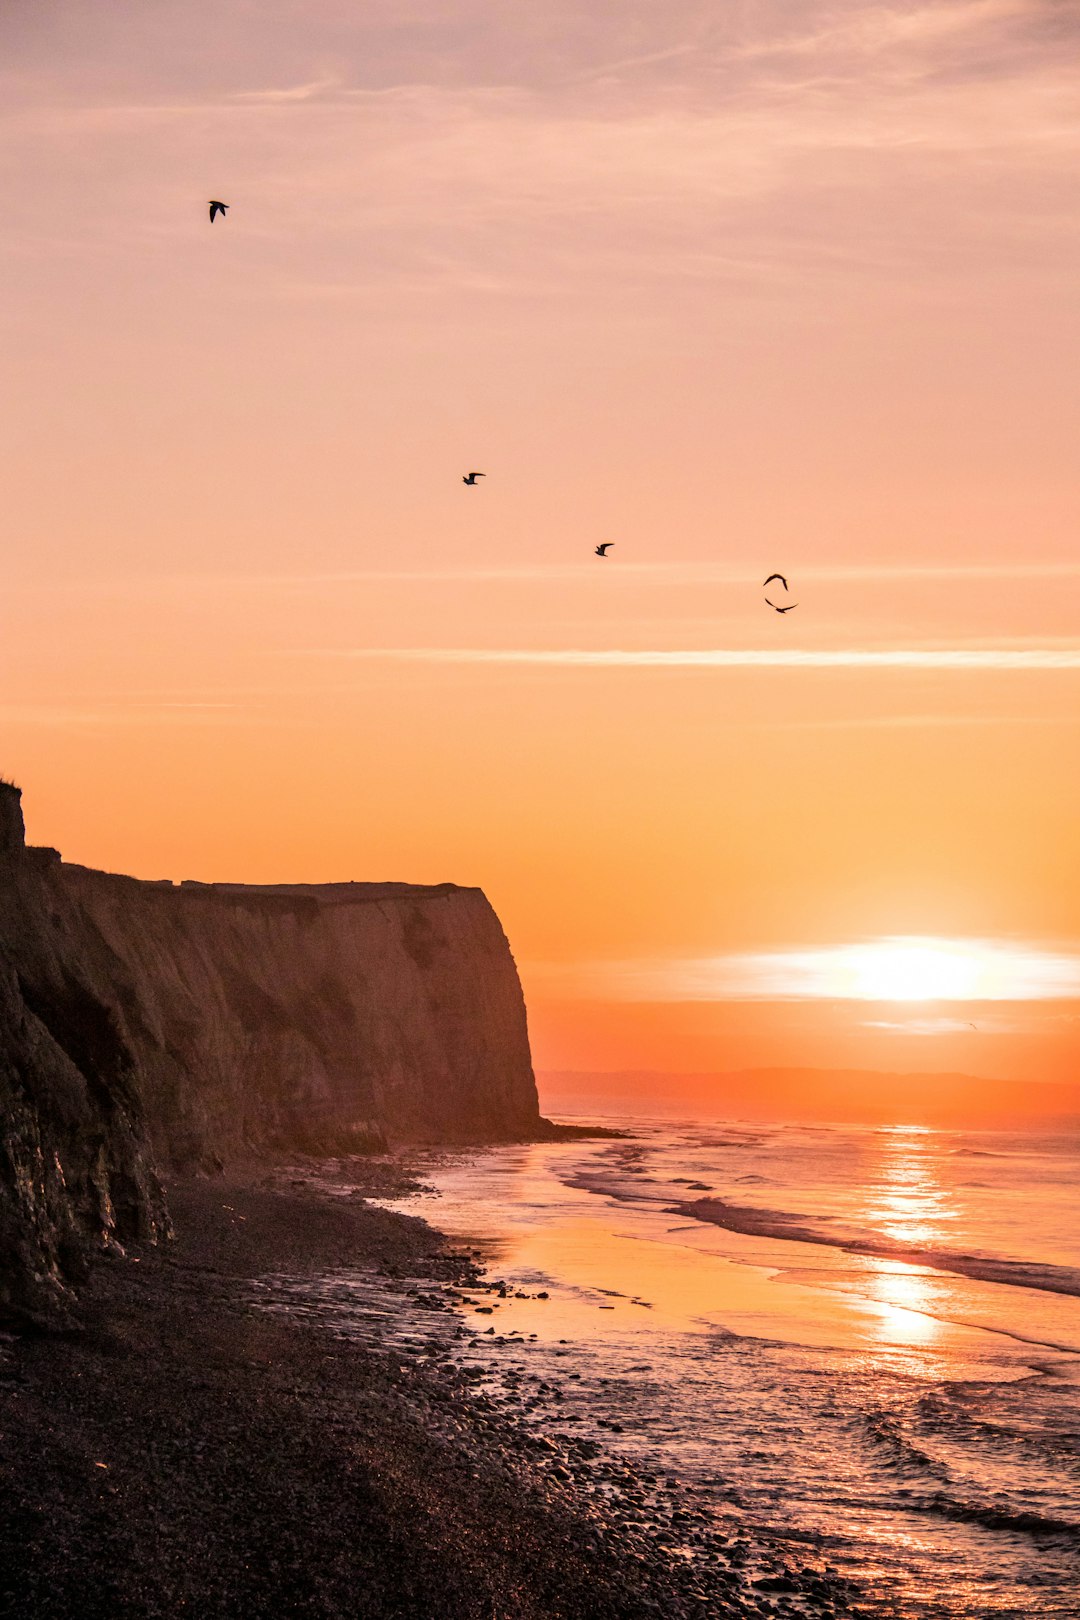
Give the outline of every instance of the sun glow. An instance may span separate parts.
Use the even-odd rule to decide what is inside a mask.
[[[860,999],[904,1001],[977,999],[981,994],[984,966],[973,949],[953,945],[898,941],[852,947],[848,954],[849,960],[840,964],[841,975],[852,981],[837,993]]]
[[[1043,949],[1019,942],[925,936],[887,936],[853,943],[689,959],[595,964],[588,973],[576,967],[570,982],[621,999],[647,1001],[787,1000],[816,999],[906,1003],[1069,1000],[1080,999],[1080,949]],[[540,964],[529,964],[531,978],[551,977]]]
[[[1037,950],[1025,945],[978,940],[907,936],[894,936],[847,945],[827,946],[815,951],[778,953],[772,959],[773,979],[780,994],[897,1003],[1005,1001],[1075,996],[1080,990],[1080,959],[1075,955]]]

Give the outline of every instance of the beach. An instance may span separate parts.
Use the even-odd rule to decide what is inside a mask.
[[[494,1324],[494,1339],[475,1331],[459,1351],[464,1362],[509,1360],[560,1386],[559,1421],[564,1433],[596,1439],[642,1477],[680,1479],[715,1526],[781,1558],[815,1554],[823,1569],[842,1574],[873,1614],[892,1620],[1006,1620],[1076,1613],[1080,1604],[1080,1269],[1074,1211],[1080,1144],[1074,1130],[956,1130],[622,1114],[625,1140],[504,1146],[477,1153],[438,1150],[415,1161],[429,1189],[391,1207],[420,1213],[477,1250],[506,1293],[459,1306],[466,1325]],[[318,1308],[334,1311],[343,1332],[378,1332],[352,1310],[347,1279],[326,1280]],[[550,1412],[504,1374],[501,1394],[527,1422],[551,1423]],[[269,1288],[295,1298],[284,1278]]]
[[[95,1266],[72,1331],[0,1340],[0,1467],[5,1505],[0,1540],[0,1614],[47,1620],[89,1620],[191,1614],[232,1620],[267,1615],[533,1620],[859,1613],[853,1592],[824,1575],[820,1558],[782,1559],[716,1527],[678,1480],[660,1480],[547,1422],[526,1427],[450,1349],[469,1339],[455,1304],[461,1297],[498,1299],[500,1286],[460,1244],[449,1244],[419,1218],[368,1201],[405,1198],[415,1184],[398,1162],[351,1160],[346,1197],[325,1191],[325,1166],[170,1184],[176,1238],[103,1259]],[[347,1278],[352,1324],[343,1329],[325,1298],[326,1278]],[[393,1327],[382,1344],[354,1331],[365,1311]],[[548,1408],[556,1413],[559,1392],[544,1378]]]

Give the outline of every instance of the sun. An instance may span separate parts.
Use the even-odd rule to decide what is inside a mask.
[[[980,964],[974,954],[954,946],[929,942],[896,940],[849,947],[845,967],[850,978],[848,994],[860,999],[898,1001],[962,1000],[977,997],[980,986]]]

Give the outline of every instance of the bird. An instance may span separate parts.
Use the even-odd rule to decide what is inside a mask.
[[[209,211],[210,223],[214,222],[218,211],[224,216],[226,213],[229,205],[217,200],[211,200],[209,203]]]
[[[786,577],[778,573],[774,573],[769,575],[763,583],[763,588],[767,588],[772,581],[779,581],[786,592],[790,590]],[[767,598],[765,603],[777,612],[782,614],[790,611],[799,604],[791,603],[785,606],[779,606]]]
[[[595,554],[600,557],[606,557],[607,551],[615,542],[603,542],[595,547]]]
[[[477,479],[486,476],[483,472],[474,472],[464,475],[462,480],[466,485],[475,486]]]

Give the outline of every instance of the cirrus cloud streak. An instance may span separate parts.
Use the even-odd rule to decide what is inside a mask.
[[[352,660],[380,660],[451,665],[492,665],[591,668],[684,668],[707,669],[744,668],[855,669],[989,671],[1080,671],[1080,645],[1017,648],[995,647],[974,648],[816,649],[771,648],[667,649],[379,648],[300,649],[311,656]]]
[[[690,958],[597,963],[555,969],[541,964],[525,969],[526,977],[550,988],[630,1002],[692,1002],[821,1000],[955,1002],[1071,1000],[1080,998],[1080,946],[1053,948],[1005,941],[894,936],[882,939],[843,944]]]

